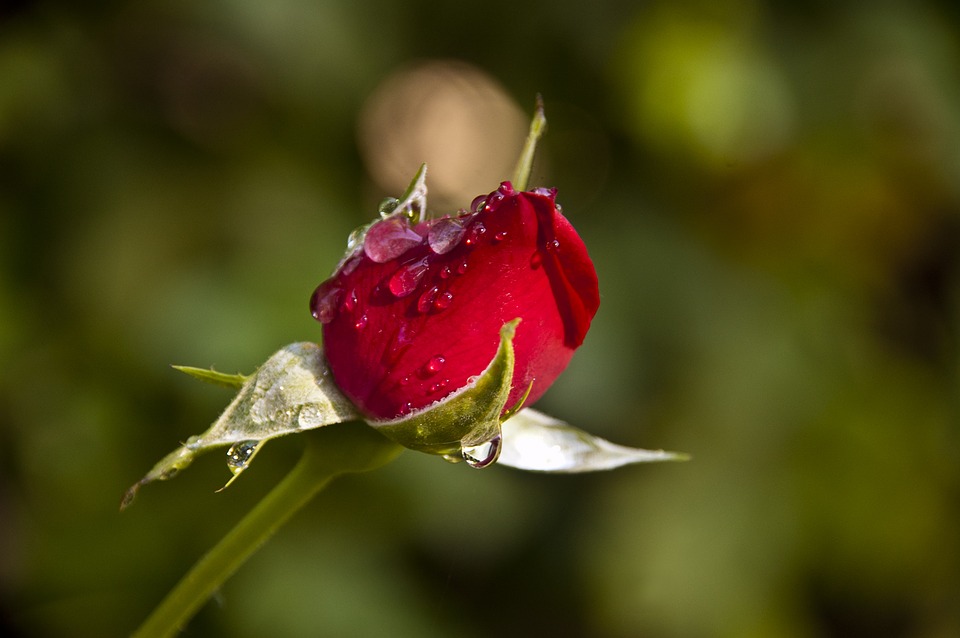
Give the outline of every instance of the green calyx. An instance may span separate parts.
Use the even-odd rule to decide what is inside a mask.
[[[501,432],[501,417],[512,387],[514,364],[513,338],[520,318],[505,323],[500,332],[500,343],[497,353],[483,373],[465,386],[442,400],[399,419],[387,421],[367,421],[380,433],[407,448],[458,460],[461,452],[491,443],[492,458],[488,458],[482,466],[492,464],[498,451]]]

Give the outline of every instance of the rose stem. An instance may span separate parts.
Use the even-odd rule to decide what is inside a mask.
[[[133,635],[139,638],[169,636],[177,634],[219,587],[296,512],[307,503],[334,478],[340,475],[376,469],[395,458],[402,449],[364,424],[352,422],[329,426],[302,434],[308,441],[302,457],[286,477],[251,510],[239,523],[193,566]]]
[[[537,94],[536,106],[529,132],[513,175],[512,184],[516,190],[523,191],[527,189],[529,178],[538,141],[545,129],[546,121],[542,96]]]

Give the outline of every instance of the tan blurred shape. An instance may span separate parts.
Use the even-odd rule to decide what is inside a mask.
[[[398,70],[384,80],[368,99],[361,114],[358,129],[360,149],[368,171],[385,194],[400,195],[422,162],[427,162],[431,209],[440,212],[468,206],[474,196],[491,191],[511,174],[526,132],[527,118],[523,111],[507,94],[503,87],[486,73],[465,62],[453,60],[429,60]]]

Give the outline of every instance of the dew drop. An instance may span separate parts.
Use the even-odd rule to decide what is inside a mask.
[[[400,381],[400,386],[405,386],[409,385],[410,381],[411,380],[409,376],[404,376]]]
[[[477,221],[471,226],[464,241],[465,244],[471,246],[476,244],[482,236],[486,233],[486,229],[482,222]]]
[[[467,270],[468,264],[466,260],[464,259],[457,267],[457,273],[461,275],[465,274]]]
[[[327,280],[321,283],[312,295],[310,304],[312,316],[318,321],[323,324],[328,324],[336,318],[337,312],[337,307],[342,289],[336,286],[333,280]]]
[[[453,298],[453,293],[446,291],[437,296],[433,303],[434,308],[438,310],[443,310],[447,308],[452,304]]]
[[[470,210],[475,213],[479,212],[485,206],[487,199],[487,195],[478,195],[472,202],[470,206]]]
[[[353,273],[362,261],[362,255],[357,255],[352,257],[343,263],[338,272],[343,275],[348,276]]]
[[[408,224],[405,219],[398,217],[392,217],[375,223],[367,232],[363,246],[364,253],[372,260],[377,263],[385,263],[400,256],[413,247],[421,243],[422,239]]]
[[[505,231],[500,231],[495,234],[493,238],[495,242],[500,242],[506,239],[508,235],[509,234]]]
[[[454,249],[460,242],[464,234],[465,230],[462,224],[457,220],[450,218],[441,218],[433,223],[430,227],[428,233],[428,242],[432,251],[437,254],[444,254]]]
[[[501,441],[500,434],[490,440],[477,445],[463,447],[461,451],[463,457],[467,464],[476,469],[481,469],[492,465],[497,459],[500,453]]]
[[[450,463],[455,464],[462,462],[464,460],[462,455],[452,454],[446,454],[442,455],[443,460],[444,460]]]
[[[352,290],[345,298],[343,305],[343,309],[349,312],[351,312],[356,308],[358,301],[356,290]]]
[[[433,286],[433,287],[425,291],[418,300],[417,309],[422,313],[426,313],[430,311],[438,294],[438,286]]]
[[[446,360],[442,355],[436,355],[430,359],[424,367],[424,370],[427,375],[432,375],[439,372],[445,364]]]
[[[560,248],[560,244],[559,240],[555,239],[550,239],[545,244],[545,248],[549,251],[555,251]]]
[[[452,272],[451,268],[448,266],[444,266],[440,271],[439,275],[441,279],[447,279],[451,276]]]
[[[504,194],[499,190],[498,190],[488,196],[484,209],[488,211],[492,211],[499,207],[504,199]]]
[[[540,268],[542,264],[542,257],[539,251],[535,251],[531,256],[530,260],[530,264],[531,268],[535,270]]]
[[[246,440],[234,444],[227,450],[227,465],[231,472],[235,475],[246,469],[250,460],[264,441],[252,440]]]
[[[413,261],[402,265],[393,273],[388,282],[388,288],[393,295],[399,298],[405,297],[413,293],[428,269],[428,262],[427,257],[419,260]]]
[[[361,330],[366,326],[368,322],[368,318],[366,314],[363,314],[355,321],[354,326],[356,330]]]
[[[393,212],[399,204],[401,202],[397,199],[392,197],[387,197],[381,201],[378,207],[378,211],[381,216],[386,216]]]

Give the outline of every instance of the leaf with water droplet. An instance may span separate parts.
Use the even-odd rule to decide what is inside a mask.
[[[196,456],[213,448],[241,444],[247,447],[254,446],[253,453],[265,441],[281,436],[359,418],[356,409],[334,384],[320,346],[314,343],[305,342],[288,345],[274,354],[252,375],[246,379],[237,395],[216,422],[203,434],[190,437],[185,444],[168,455],[155,465],[146,476],[128,490],[120,507],[129,505],[140,487],[153,481],[166,479],[189,465]],[[248,454],[241,467],[228,463],[235,474],[249,466],[252,454]]]
[[[527,408],[502,423],[502,439],[499,464],[522,470],[557,473],[574,473],[607,470],[631,464],[639,463],[688,460],[689,456],[682,453],[632,448],[618,445],[587,433],[564,422]]]

